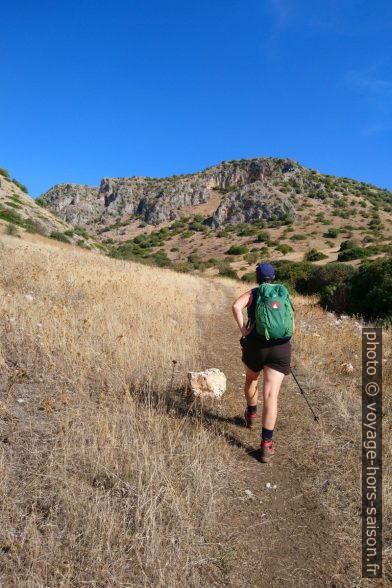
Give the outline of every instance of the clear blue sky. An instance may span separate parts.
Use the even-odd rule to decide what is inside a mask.
[[[223,160],[261,156],[290,157],[322,172],[352,177],[392,189],[392,2],[388,0],[232,0],[39,0],[2,2],[0,48],[0,166],[5,167],[36,196],[58,183],[74,182],[98,185],[101,178],[137,175],[161,176],[197,171]]]

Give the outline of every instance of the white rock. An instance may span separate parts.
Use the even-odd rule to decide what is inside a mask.
[[[348,374],[353,373],[354,369],[353,365],[351,363],[347,362],[340,364],[340,369],[342,373]]]
[[[267,488],[271,488],[271,483],[269,482],[267,482],[266,485]]]
[[[211,368],[200,372],[188,372],[188,378],[192,392],[197,397],[201,397],[220,398],[226,391],[226,375],[217,368]]]
[[[17,401],[20,405],[21,404],[25,402],[26,401],[22,398],[18,398]]]
[[[248,489],[245,490],[245,495],[248,497],[246,498],[253,499],[251,500],[255,499],[255,495]]]
[[[34,298],[33,297],[31,294],[25,294],[24,296],[27,301],[32,302]]]

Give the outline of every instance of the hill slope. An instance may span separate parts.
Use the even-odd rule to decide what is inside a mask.
[[[15,180],[11,179],[7,171],[1,168],[0,179],[0,225],[6,225],[8,231],[15,234],[20,230],[48,236],[66,243],[72,243],[87,248],[95,248],[106,251],[106,247],[96,242],[87,232],[85,228],[78,226],[73,226],[61,219],[55,212],[45,208],[40,200],[38,201],[29,196],[25,187]]]
[[[203,279],[111,259],[86,251],[26,235],[24,240],[1,234],[3,271],[0,283],[0,354],[1,376],[0,435],[2,458],[1,494],[0,583],[9,586],[81,586],[85,584],[119,586],[228,586],[260,588],[271,586],[371,586],[360,578],[360,451],[360,325],[349,318],[340,321],[321,311],[312,299],[296,298],[296,332],[294,340],[294,367],[321,419],[321,426],[315,425],[292,380],[286,377],[282,391],[276,434],[277,454],[268,466],[257,461],[258,434],[242,428],[243,376],[237,332],[229,306],[241,289],[235,282]],[[214,366],[223,369],[228,377],[228,390],[221,402],[201,406],[186,399],[186,374],[189,369]],[[384,487],[391,485],[391,397],[384,396]],[[391,331],[384,329],[384,390],[391,384]],[[384,494],[384,535],[391,536],[391,493]],[[391,550],[387,540],[384,549],[386,586],[392,581]],[[346,374],[340,364],[351,361],[354,373]]]
[[[345,178],[329,176],[307,168],[289,159],[259,158],[221,163],[198,173],[161,179],[143,177],[103,179],[99,188],[69,184],[56,186],[41,197],[40,201],[67,221],[81,223],[118,257],[156,262],[160,264],[181,264],[182,271],[207,269],[209,273],[217,273],[221,264],[243,275],[261,258],[301,261],[315,247],[320,264],[336,260],[342,242],[349,239],[361,248],[373,247],[359,253],[369,258],[390,253],[392,230],[392,194],[386,190]],[[240,245],[239,249],[230,250],[232,245]],[[357,263],[360,256],[354,257],[352,263]]]
[[[344,178],[334,178],[309,169],[290,159],[256,158],[222,163],[197,173],[159,179],[146,177],[116,178],[104,178],[98,188],[73,184],[59,184],[41,196],[43,203],[69,222],[106,224],[116,217],[141,220],[152,225],[177,218],[184,207],[195,206],[210,203],[210,222],[215,228],[227,223],[250,222],[262,219],[284,219],[287,214],[296,214],[296,196],[300,195],[324,201],[332,201],[340,196],[361,197],[370,202],[375,201],[386,204],[392,212],[392,194],[376,187]],[[217,192],[220,196],[218,204],[214,198]]]

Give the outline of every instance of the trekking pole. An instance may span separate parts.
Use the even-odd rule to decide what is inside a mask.
[[[316,415],[305,394],[296,377],[291,368],[290,369],[291,373],[300,390],[300,391],[308,405],[313,415],[315,421],[319,423],[320,423],[320,417]]]

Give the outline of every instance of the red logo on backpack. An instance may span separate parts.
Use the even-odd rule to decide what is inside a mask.
[[[279,305],[280,304],[276,301],[275,301],[271,303],[272,308],[274,309],[278,309]]]

